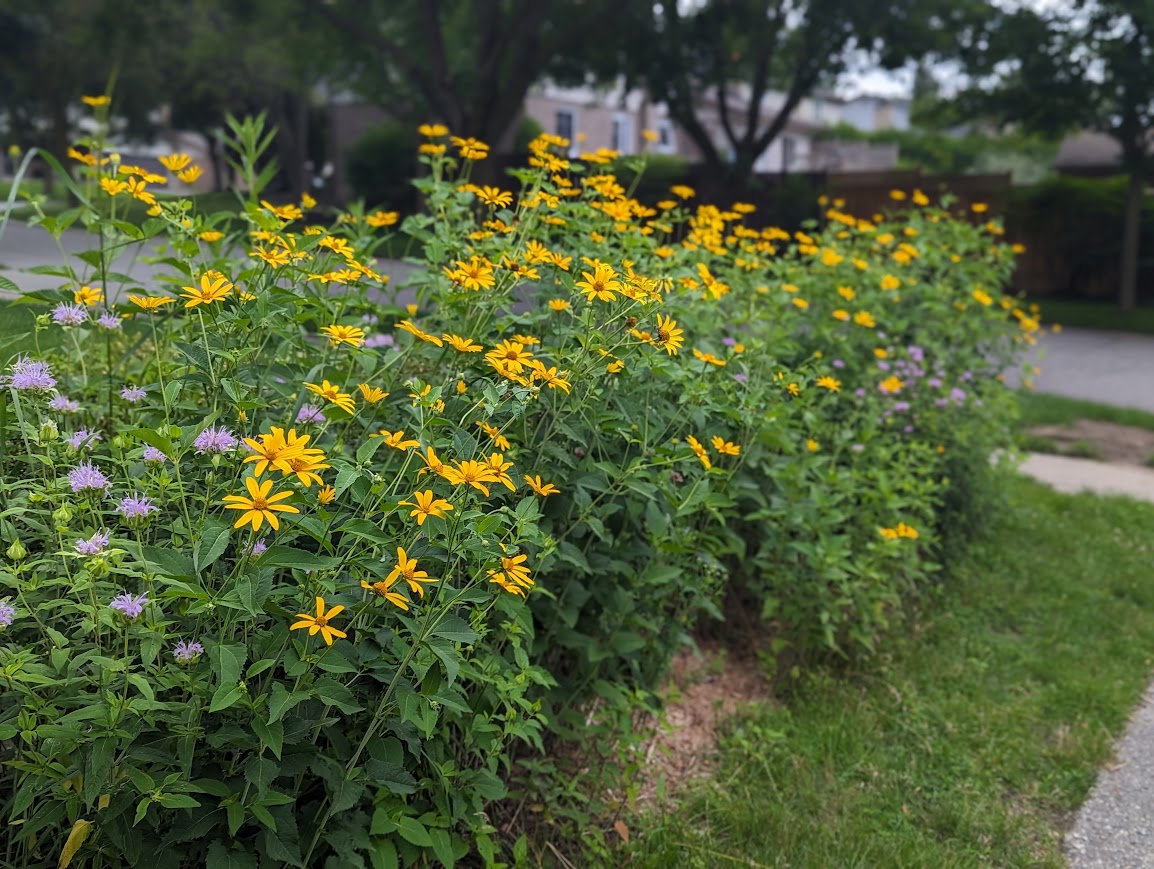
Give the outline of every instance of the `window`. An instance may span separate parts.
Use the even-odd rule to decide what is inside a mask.
[[[575,113],[567,109],[558,109],[555,114],[555,134],[572,142],[574,138],[576,123]]]
[[[621,113],[615,113],[612,121],[610,149],[626,154],[633,153],[634,148],[632,119],[629,115]]]
[[[792,166],[796,157],[796,142],[792,137],[786,136],[782,140],[782,172],[788,172]]]

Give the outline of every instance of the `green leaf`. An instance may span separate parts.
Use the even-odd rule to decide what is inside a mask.
[[[172,549],[153,546],[142,546],[144,556],[151,569],[158,573],[177,579],[194,579],[197,573],[194,561],[186,555]]]
[[[178,451],[169,438],[166,437],[153,430],[144,428],[130,430],[129,434],[139,440],[160,450],[171,458],[175,456]]]
[[[205,865],[205,869],[257,869],[257,865],[254,859],[249,854],[242,850],[226,850],[225,845],[215,841],[208,849]],[[239,807],[243,818],[243,807]],[[236,834],[234,829],[231,834]]]
[[[392,842],[386,839],[374,842],[369,853],[372,869],[396,869],[399,865],[396,849]]]
[[[229,543],[229,526],[218,519],[209,517],[205,522],[195,548],[194,555],[194,566],[198,572],[203,571],[212,564],[223,554]]]
[[[115,753],[117,741],[114,737],[104,737],[94,740],[91,744],[91,749],[86,760],[83,787],[83,796],[85,803],[91,806],[107,784],[108,774],[111,768]]]
[[[394,794],[411,794],[417,790],[417,782],[413,775],[400,764],[374,759],[370,759],[365,765],[365,772],[366,778],[374,783],[382,785]]]
[[[250,722],[254,732],[265,746],[269,748],[279,761],[281,758],[284,735],[283,722],[279,720],[271,723],[267,723],[260,719],[254,717]]]
[[[354,781],[347,779],[340,779],[331,795],[331,811],[335,813],[347,810],[356,805],[365,791],[365,784],[360,781]]]
[[[348,466],[341,469],[338,473],[334,483],[334,487],[339,497],[346,489],[362,476],[362,471],[355,467]]]
[[[137,805],[133,826],[138,825],[146,816],[152,801],[149,797],[143,797]]]
[[[351,691],[345,686],[334,680],[326,677],[317,681],[313,689],[313,695],[327,706],[334,706],[346,714],[351,714],[362,711],[363,707],[356,703]]]
[[[260,556],[257,563],[263,567],[277,567],[307,570],[320,570],[337,568],[341,563],[341,559],[334,557],[325,557],[287,546],[273,545]]]
[[[396,820],[398,831],[403,838],[415,845],[425,847],[432,847],[432,841],[426,829],[421,823],[411,816],[403,816]]]
[[[232,644],[212,643],[208,650],[213,672],[217,679],[218,684],[223,685],[237,683],[240,679],[244,664],[247,657],[247,647],[241,644]]]
[[[268,790],[280,772],[280,765],[269,758],[257,757],[250,757],[245,765],[244,772],[245,779],[257,789],[258,796],[263,796]]]
[[[476,643],[477,635],[464,620],[454,615],[443,620],[433,632],[434,636],[466,644]]]
[[[195,799],[185,794],[162,794],[159,800],[160,804],[167,808],[177,809],[182,808],[197,808],[202,804]]]
[[[232,707],[247,693],[237,684],[230,685],[224,684],[218,687],[214,693],[209,708],[209,712],[217,712]]]
[[[259,571],[254,574],[250,573],[238,579],[236,586],[236,592],[241,603],[247,612],[254,616],[260,615],[263,611],[264,602],[268,597],[272,588],[272,575],[265,571]]]
[[[430,829],[428,832],[432,841],[432,848],[435,855],[440,862],[448,869],[452,869],[455,865],[455,857],[453,851],[451,838],[448,832],[442,829]]]
[[[269,706],[269,724],[280,721],[286,713],[298,704],[308,699],[310,695],[306,692],[297,691],[290,693],[281,683],[277,682],[271,687]]]
[[[373,456],[377,450],[384,442],[384,438],[380,437],[371,437],[358,448],[356,455],[356,460],[359,464],[363,464],[369,461]]]

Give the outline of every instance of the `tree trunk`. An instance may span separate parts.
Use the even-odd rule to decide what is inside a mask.
[[[1137,301],[1137,279],[1141,213],[1144,190],[1144,174],[1143,167],[1135,167],[1129,177],[1123,234],[1120,270],[1119,305],[1122,311],[1133,311]]]

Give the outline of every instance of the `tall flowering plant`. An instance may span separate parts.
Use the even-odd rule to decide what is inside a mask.
[[[80,217],[94,227],[94,248],[60,268],[61,288],[23,297],[48,308],[0,380],[0,627],[7,859],[29,865],[136,865],[161,852],[179,866],[452,864],[471,852],[493,862],[503,846],[494,821],[510,785],[556,772],[547,744],[626,719],[644,702],[699,617],[720,617],[727,589],[755,594],[765,617],[800,642],[866,648],[903,590],[931,572],[944,456],[979,428],[1002,432],[993,369],[1034,320],[991,303],[1009,258],[991,230],[955,220],[946,207],[860,221],[831,208],[825,225],[797,235],[750,225],[752,206],[692,207],[693,190],[680,186],[655,205],[631,199],[598,151],[573,162],[562,139],[539,137],[513,191],[471,183],[471,168],[489,149],[434,124],[422,127],[424,215],[353,209],[323,224],[310,197],[279,204],[263,199],[265,131],[250,120],[232,123],[232,152],[247,191],[233,213],[201,214],[194,200],[169,190],[199,174],[186,154],[165,156],[166,177],[114,160],[97,136],[74,149],[76,213],[38,221],[54,235]],[[400,231],[416,257],[401,289],[374,253]],[[153,274],[139,284],[110,265],[128,247],[150,259]]]

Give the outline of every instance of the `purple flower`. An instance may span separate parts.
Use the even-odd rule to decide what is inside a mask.
[[[728,347],[732,347],[736,345],[736,339],[729,337],[724,337],[722,340],[723,345]]]
[[[158,507],[152,503],[148,496],[136,493],[132,495],[123,497],[115,509],[126,520],[147,518],[151,514],[159,511]]]
[[[80,411],[80,406],[78,402],[70,399],[63,395],[56,395],[49,403],[49,408],[53,411],[60,413],[76,413]]]
[[[78,451],[85,447],[90,448],[97,442],[102,440],[102,436],[96,432],[92,432],[86,429],[81,429],[66,439],[66,441],[71,448]]]
[[[237,447],[238,442],[235,436],[227,429],[223,427],[209,427],[199,434],[193,443],[197,453],[224,453]]]
[[[16,609],[9,602],[7,598],[0,600],[0,626],[5,627],[10,626],[16,615]]]
[[[914,425],[906,425],[903,430],[907,434],[914,432]]]
[[[110,311],[106,311],[96,321],[98,325],[107,330],[116,330],[122,328],[122,320]]]
[[[55,322],[63,326],[76,326],[88,321],[88,310],[82,305],[64,302],[56,306],[52,312],[52,317]]]
[[[135,596],[126,592],[115,597],[110,604],[110,607],[124,614],[129,620],[133,620],[141,614],[145,605],[150,602],[146,594]]]
[[[370,325],[376,325],[379,321],[379,316],[372,314],[364,314],[361,321]]]
[[[938,377],[934,377],[927,380],[927,384],[932,388],[937,389],[942,386],[942,380]]]
[[[950,400],[960,404],[964,402],[966,398],[966,392],[959,388],[955,387],[950,390]]]
[[[177,642],[173,651],[173,657],[180,663],[191,663],[204,653],[204,647],[198,642],[189,642],[182,640]]]
[[[27,357],[23,357],[12,364],[10,382],[11,387],[18,391],[35,391],[48,390],[54,388],[57,382],[51,373],[50,366],[45,362],[32,360]]]
[[[864,444],[856,443],[851,446],[851,450],[855,452],[862,452],[864,449]]]
[[[121,398],[133,404],[137,403],[145,398],[147,393],[145,389],[131,385],[125,385],[120,391]]]
[[[879,360],[877,364],[878,368],[882,371],[887,372],[890,370],[890,364],[884,360]]]
[[[164,452],[151,445],[146,445],[143,451],[143,460],[148,463],[164,463],[168,458]]]
[[[372,335],[366,338],[363,345],[364,347],[372,349],[383,347],[391,347],[395,346],[395,340],[393,336],[389,334],[381,334],[377,335]]]
[[[748,382],[748,375],[742,373],[734,375],[734,379],[739,382],[744,383]]]
[[[75,543],[75,548],[80,555],[93,556],[99,555],[107,548],[110,538],[109,532],[105,531],[101,531],[93,534],[88,540],[78,539]]]
[[[69,481],[73,493],[96,492],[106,493],[111,486],[111,482],[93,462],[89,461],[78,466],[69,473]]]
[[[267,550],[267,545],[263,537],[252,543],[244,545],[241,550],[242,554],[247,556],[254,557],[258,556]]]
[[[326,419],[320,407],[312,404],[306,404],[301,407],[296,419],[297,424],[319,424],[325,422]]]
[[[893,406],[893,412],[904,412],[909,410],[910,406],[909,402],[903,401],[897,401]]]
[[[835,368],[840,369],[845,367],[845,362],[841,359],[834,359],[832,362],[832,366]]]
[[[866,393],[865,388],[859,388],[854,390],[854,394],[856,397],[861,398],[865,397]]]
[[[967,381],[971,380],[974,376],[972,372],[967,370],[963,372],[960,378],[963,381]]]
[[[918,346],[912,345],[907,348],[908,354],[913,361],[919,363],[924,361],[925,355],[924,350]]]

